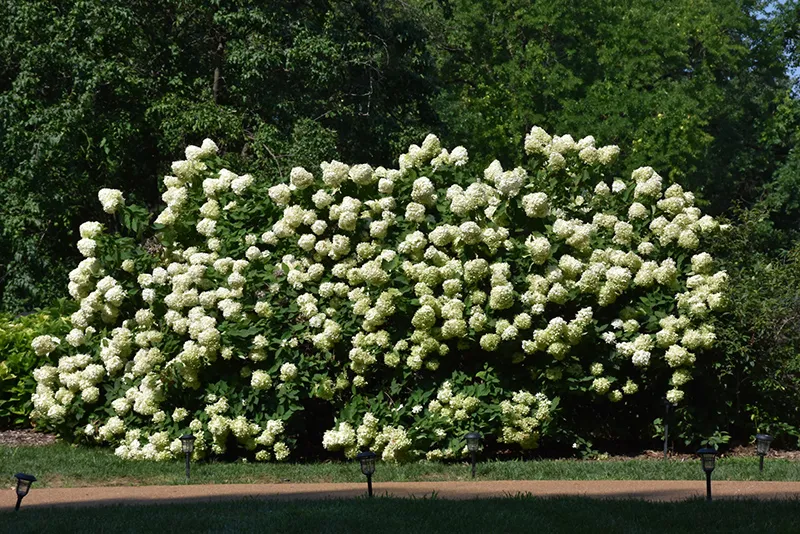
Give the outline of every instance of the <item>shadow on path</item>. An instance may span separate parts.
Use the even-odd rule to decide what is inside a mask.
[[[231,484],[62,488],[33,488],[23,502],[25,508],[69,506],[76,507],[116,505],[167,504],[254,499],[277,501],[362,498],[366,496],[366,484],[349,483],[337,484]],[[452,499],[461,500],[526,496],[543,498],[572,496],[602,499],[631,499],[651,501],[677,501],[705,498],[705,481],[580,481],[568,480],[534,481],[507,481],[411,482],[394,482],[376,483],[374,489],[376,496],[423,499]],[[800,482],[723,481],[713,484],[714,499],[800,499]],[[0,512],[12,511],[16,502],[15,493],[10,489],[0,500]]]

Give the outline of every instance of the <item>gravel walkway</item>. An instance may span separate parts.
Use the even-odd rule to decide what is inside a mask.
[[[73,488],[33,488],[23,502],[23,507],[68,506],[93,506],[115,504],[155,504],[231,500],[250,498],[282,500],[297,499],[322,499],[363,497],[366,493],[366,484],[253,484],[160,486]],[[391,482],[374,484],[374,491],[377,496],[428,498],[435,494],[436,498],[449,499],[467,499],[514,496],[520,494],[530,494],[543,497],[566,496],[619,499],[641,499],[651,501],[672,501],[705,497],[705,481],[557,481]],[[713,484],[713,494],[716,499],[748,498],[767,499],[800,499],[800,482],[721,481]],[[13,490],[7,490],[0,500],[0,513],[12,510],[16,500]]]

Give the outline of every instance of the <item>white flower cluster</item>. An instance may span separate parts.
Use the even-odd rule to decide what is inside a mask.
[[[375,438],[373,446],[374,450],[380,451],[382,461],[395,462],[401,461],[408,450],[413,445],[404,427],[400,426],[385,426],[382,430]]]
[[[256,454],[256,460],[261,461],[267,461],[273,458],[278,461],[282,461],[288,458],[290,450],[286,443],[277,439],[284,433],[285,427],[283,421],[279,420],[269,420],[260,431],[261,432],[254,440],[256,444],[266,448],[259,450]],[[255,435],[260,430],[257,430],[250,435]],[[272,448],[272,453],[267,449]]]
[[[99,191],[98,196],[103,208],[106,213],[112,214],[119,210],[124,204],[124,197],[120,190],[104,188]]]
[[[397,169],[325,161],[317,173],[295,166],[284,182],[267,187],[250,176],[215,167],[217,146],[209,140],[186,149],[186,159],[174,162],[162,198],[166,206],[155,221],[164,243],[160,254],[125,260],[121,266],[101,265],[98,243],[106,240],[101,222],[83,223],[78,248],[86,258],[70,273],[69,292],[79,303],[65,347],[46,335],[32,343],[38,355],[64,350],[58,369],[44,367],[37,372],[36,414],[53,422],[72,417],[72,403],[99,404],[102,380],[120,380],[125,392],[104,400],[120,418],[132,416],[142,428],[125,429],[114,417],[102,424],[93,420],[87,436],[119,446],[120,454],[133,459],[174,453],[174,439],[162,439],[170,421],[189,418],[167,399],[182,389],[203,389],[202,376],[214,365],[240,365],[242,382],[265,399],[294,390],[335,403],[345,402],[352,387],[367,395],[381,389],[383,376],[402,377],[412,388],[429,372],[453,368],[467,349],[497,353],[542,391],[568,376],[591,376],[590,391],[616,402],[636,393],[653,368],[671,369],[670,398],[681,399],[699,350],[712,346],[715,336],[708,317],[725,306],[726,273],[715,272],[713,257],[699,250],[701,241],[719,230],[718,223],[695,207],[693,194],[666,182],[649,166],[634,170],[629,180],[607,180],[605,173],[620,152],[616,146],[596,147],[594,137],[554,136],[535,126],[525,138],[525,150],[540,167],[506,169],[495,160],[478,177],[467,172],[469,157],[463,146],[448,152],[432,134],[400,156]],[[192,421],[199,455],[222,452],[231,433],[248,450],[257,450],[257,459],[284,459],[289,453],[287,444],[245,416],[250,407],[232,408],[217,398],[204,409],[209,417]],[[353,456],[359,447],[370,446],[389,461],[417,455],[405,426],[367,414],[358,427],[344,420],[324,435],[323,446]],[[534,447],[551,405],[545,394],[520,391],[502,402],[502,441]],[[442,441],[454,424],[478,415],[479,398],[453,392],[450,381],[441,384],[426,413],[441,423],[427,440]],[[626,307],[627,299],[654,295],[661,329],[648,332],[641,308]],[[118,211],[125,201],[118,190],[102,190],[99,196],[107,213]],[[261,228],[241,228],[245,209],[270,215]],[[281,339],[274,336],[289,324],[292,331]],[[455,454],[445,445],[432,456]],[[305,358],[316,358],[325,364],[305,366]],[[689,252],[691,267],[675,259]],[[564,184],[553,188],[541,173]]]
[[[32,342],[32,347],[37,356],[41,356],[49,354],[55,350],[60,343],[60,339],[54,336],[48,335],[43,335],[35,338]]]
[[[606,166],[612,164],[619,154],[619,149],[615,144],[598,148],[595,147],[595,140],[592,136],[588,136],[577,142],[568,134],[564,136],[552,136],[540,127],[533,127],[531,131],[525,138],[525,151],[529,154],[538,154],[547,158],[547,166],[550,170],[557,171],[568,169],[570,164],[579,163],[590,166]]]
[[[541,433],[537,430],[550,416],[551,401],[542,393],[532,394],[526,391],[522,390],[513,394],[511,400],[503,400],[500,404],[503,424],[501,442],[508,443],[515,443],[526,449],[536,448]]]
[[[330,451],[343,450],[346,458],[354,458],[360,449],[370,448],[375,452],[380,453],[383,460],[392,462],[401,461],[412,445],[405,429],[401,426],[394,426],[388,425],[379,430],[379,420],[371,413],[365,413],[361,424],[355,431],[352,425],[346,422],[341,422],[335,428],[325,432],[323,438],[323,446]]]
[[[468,396],[462,393],[453,394],[451,383],[447,380],[441,386],[437,393],[436,399],[430,401],[428,408],[429,412],[438,416],[442,419],[446,426],[450,426],[457,421],[464,421],[468,419],[470,415],[476,411],[480,405],[479,398],[472,396]]]
[[[357,435],[355,429],[348,422],[341,422],[333,429],[325,431],[322,443],[325,449],[333,451],[343,450],[347,458],[354,458],[358,452],[357,447]]]

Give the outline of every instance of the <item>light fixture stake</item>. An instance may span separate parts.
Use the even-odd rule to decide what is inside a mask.
[[[714,470],[717,451],[712,448],[706,447],[698,450],[697,453],[701,459],[701,465],[706,475],[707,500],[709,503],[712,499],[711,486],[711,474]]]
[[[368,491],[368,495],[371,499],[373,495],[372,482],[372,475],[375,471],[375,463],[377,456],[374,452],[368,450],[360,453],[355,457],[359,460],[362,473],[367,477]]]
[[[185,455],[185,476],[188,483],[190,476],[190,462],[192,451],[193,453],[194,445],[196,438],[193,434],[188,433],[181,436],[180,437],[181,442],[183,451]]]
[[[479,447],[480,441],[482,437],[480,433],[474,432],[469,432],[465,437],[467,444],[467,448],[471,456],[471,470],[472,478],[475,478],[476,474],[476,468],[477,454]]]
[[[764,457],[768,454],[771,442],[773,441],[773,437],[767,434],[757,434],[756,436],[757,454],[760,456],[759,469],[763,473],[764,463]]]
[[[27,495],[33,482],[37,480],[35,476],[23,473],[18,473],[14,476],[17,480],[16,492],[17,496],[15,511],[18,511],[20,507],[22,499]]]

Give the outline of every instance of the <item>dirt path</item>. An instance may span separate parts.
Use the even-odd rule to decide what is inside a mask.
[[[366,495],[366,484],[288,484],[254,484],[159,486],[76,488],[33,488],[23,502],[24,507],[65,506],[93,506],[115,504],[153,504],[229,500],[252,498],[277,500],[347,498],[360,497]],[[377,496],[410,497],[419,498],[466,499],[513,496],[519,494],[530,494],[543,497],[562,496],[621,499],[641,499],[651,501],[671,501],[705,497],[705,481],[468,481],[464,482],[396,482],[376,483],[373,490]],[[769,499],[800,499],[800,482],[720,481],[713,484],[714,499],[748,498]],[[16,501],[15,492],[7,490],[0,500],[0,512],[11,511]]]

